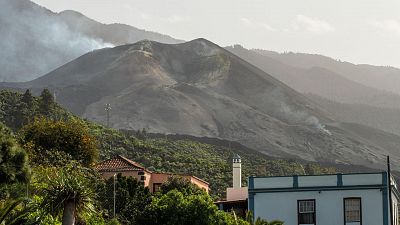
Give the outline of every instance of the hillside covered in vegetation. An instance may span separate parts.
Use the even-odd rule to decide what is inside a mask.
[[[257,176],[276,175],[303,174],[314,174],[334,172],[333,168],[324,168],[316,164],[303,164],[295,161],[270,158],[256,151],[234,147],[214,145],[186,139],[179,140],[159,137],[151,137],[145,131],[131,132],[124,132],[111,129],[105,127],[91,122],[83,121],[64,110],[51,100],[51,95],[44,90],[41,97],[33,97],[28,93],[23,94],[6,91],[0,91],[0,117],[2,122],[18,133],[20,127],[27,124],[36,117],[44,116],[53,119],[72,120],[79,120],[86,124],[90,133],[96,137],[99,146],[100,154],[99,160],[104,160],[119,154],[123,155],[139,163],[153,171],[195,175],[209,182],[214,195],[221,196],[226,188],[231,185],[231,160],[234,154],[238,154],[242,157],[243,169],[243,181],[245,184],[248,176],[253,175]],[[50,101],[47,104],[42,101]],[[30,112],[26,115],[22,112]],[[32,99],[28,101],[25,99]]]

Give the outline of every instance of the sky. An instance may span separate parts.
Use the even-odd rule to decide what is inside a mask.
[[[189,40],[202,37],[222,46],[239,44],[247,48],[254,48],[285,52],[289,51],[327,55],[333,58],[358,64],[363,63],[377,65],[400,67],[400,0],[394,0],[56,0],[32,0],[53,11],[58,12],[69,9],[78,11],[93,19],[103,23],[123,23],[143,29],[166,34],[178,39]]]

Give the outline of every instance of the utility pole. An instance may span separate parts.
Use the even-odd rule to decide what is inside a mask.
[[[54,102],[57,102],[57,93],[55,89],[53,93]]]
[[[389,206],[390,214],[390,225],[393,225],[393,210],[392,193],[392,189],[391,176],[390,159],[388,155],[387,158],[387,166],[388,182],[388,188],[389,194],[388,192],[389,197],[389,201],[390,207]]]
[[[109,121],[110,119],[110,114],[111,106],[108,102],[105,107],[105,109],[107,113],[107,127],[110,127]]]
[[[113,188],[113,218],[115,218],[116,212],[116,174],[117,176],[116,172],[113,176],[114,177]]]

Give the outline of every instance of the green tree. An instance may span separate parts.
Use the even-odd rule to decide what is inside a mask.
[[[45,116],[49,116],[54,112],[55,106],[54,96],[52,94],[48,89],[43,89],[43,91],[41,92],[39,104],[39,110],[41,114]]]
[[[20,147],[14,138],[10,130],[0,123],[0,184],[8,183],[7,184],[18,182],[25,182],[28,180],[30,171],[28,163],[28,158],[25,150]]]
[[[92,165],[98,157],[97,142],[95,138],[90,134],[88,128],[81,122],[73,120],[67,121],[57,121],[41,118],[42,119],[37,119],[32,123],[22,128],[21,134],[24,147],[29,151],[33,161],[38,164],[42,164],[47,158],[54,158],[54,160],[48,163],[53,164],[60,164],[59,161],[63,162],[67,159],[73,159],[83,163],[83,165],[88,166]]]
[[[12,126],[16,129],[20,129],[23,125],[27,124],[30,119],[31,113],[26,103],[20,101],[16,103],[16,111],[14,115],[15,117],[14,125]]]
[[[200,225],[243,224],[247,224],[246,222],[240,219],[235,220],[231,214],[218,210],[211,197],[207,193],[197,194],[192,194],[186,195],[176,189],[174,189],[165,194],[160,193],[153,198],[151,203],[145,208],[145,212],[139,224],[146,225],[176,225],[183,224]]]
[[[93,177],[87,175],[87,173],[83,172],[83,168],[77,167],[69,167],[65,168],[60,168],[47,171],[47,177],[39,177],[40,194],[43,196],[43,202],[41,203],[41,207],[46,212],[56,217],[60,217],[63,225],[74,225],[77,218],[82,215],[89,215],[96,212],[94,204],[96,195],[95,194],[95,190]]]
[[[27,89],[21,98],[21,104],[20,104],[22,117],[20,126],[17,128],[21,128],[22,126],[27,124],[32,121],[37,114],[37,104],[35,99],[32,95],[29,89]]]
[[[120,225],[120,222],[115,218],[111,219],[107,224],[108,225]]]
[[[131,177],[120,176],[122,174],[118,174],[116,178],[116,214],[120,221],[124,224],[137,224],[137,220],[142,216],[143,210],[151,201],[151,195],[148,188],[144,187],[142,183]],[[106,181],[105,185],[100,192],[99,197],[99,201],[102,204],[102,208],[106,210],[110,216],[113,214],[113,198],[114,178],[112,177]]]
[[[2,109],[0,110],[2,114],[1,118],[3,123],[10,128],[15,129],[17,128],[17,119],[19,112],[20,106],[19,108],[20,98],[20,94],[14,93],[10,91],[6,90],[1,90],[0,93],[0,100]]]
[[[187,179],[177,176],[170,176],[161,186],[160,191],[162,194],[166,194],[170,191],[175,190],[177,190],[185,195],[198,194],[206,193],[204,191],[199,188],[199,187],[192,183]]]
[[[34,100],[35,102],[34,98],[31,93],[29,89],[28,88],[22,96],[21,101],[25,103],[30,109],[32,109],[34,105]]]

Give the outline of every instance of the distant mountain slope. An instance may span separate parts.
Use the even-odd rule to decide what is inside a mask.
[[[383,130],[395,134],[400,135],[400,110],[398,109],[382,108],[359,104],[350,104],[340,103],[322,98],[320,96],[312,95],[306,95],[321,106],[327,111],[336,119],[339,121],[347,122],[351,122],[361,124]]]
[[[151,40],[164,43],[170,43],[170,44],[183,42],[182,40],[178,40],[173,38],[169,36],[154,32],[136,28],[125,24],[103,24],[91,19],[80,13],[72,10],[67,10],[59,13],[59,15],[72,31],[80,33],[92,38],[100,39],[106,42],[111,43],[115,45],[121,45],[125,44],[134,43],[141,40]]]
[[[293,158],[328,163],[362,165],[377,168],[383,166],[385,155],[390,154],[395,161],[400,162],[400,153],[395,148],[366,140],[364,134],[369,131],[372,136],[378,131],[367,127],[362,131],[363,135],[357,133],[357,129],[346,130],[306,97],[261,70],[222,48],[204,39],[197,39],[190,42],[171,45],[148,41],[90,52],[40,78],[30,82],[17,84],[5,83],[2,87],[30,88],[34,91],[47,87],[56,93],[58,102],[86,118],[103,123],[106,121],[105,104],[110,103],[112,108],[111,113],[110,124],[115,128],[132,129],[136,130],[144,128],[153,133],[172,133],[213,137],[235,141],[269,155],[278,157]],[[393,141],[400,140],[393,137]]]
[[[346,78],[365,85],[367,86],[400,94],[400,69],[387,66],[375,66],[363,64],[358,65],[347,62],[338,61],[322,55],[298,53],[279,53],[271,51],[261,50],[254,50],[254,51],[282,62],[288,65],[308,69],[314,67],[321,67],[335,72]]]
[[[358,104],[362,104],[379,107],[392,108],[400,108],[400,95],[370,87],[347,78],[335,70],[323,66],[325,64],[316,64],[313,66],[311,62],[305,65],[301,64],[302,60],[297,61],[288,56],[293,62],[284,58],[284,54],[276,56],[272,52],[264,51],[255,51],[246,49],[238,45],[225,48],[228,50],[270,74],[301,93],[311,93],[332,100],[343,103]],[[340,63],[335,61],[333,62]]]
[[[59,13],[55,13],[28,0],[0,0],[0,69],[0,81],[27,81],[38,77],[72,60],[81,55],[96,49],[127,43],[133,43],[139,40],[146,39],[169,43],[175,43],[182,42],[168,36],[152,32],[141,30],[127,25],[117,24],[105,25],[90,19],[81,14],[71,11],[66,11]]]

